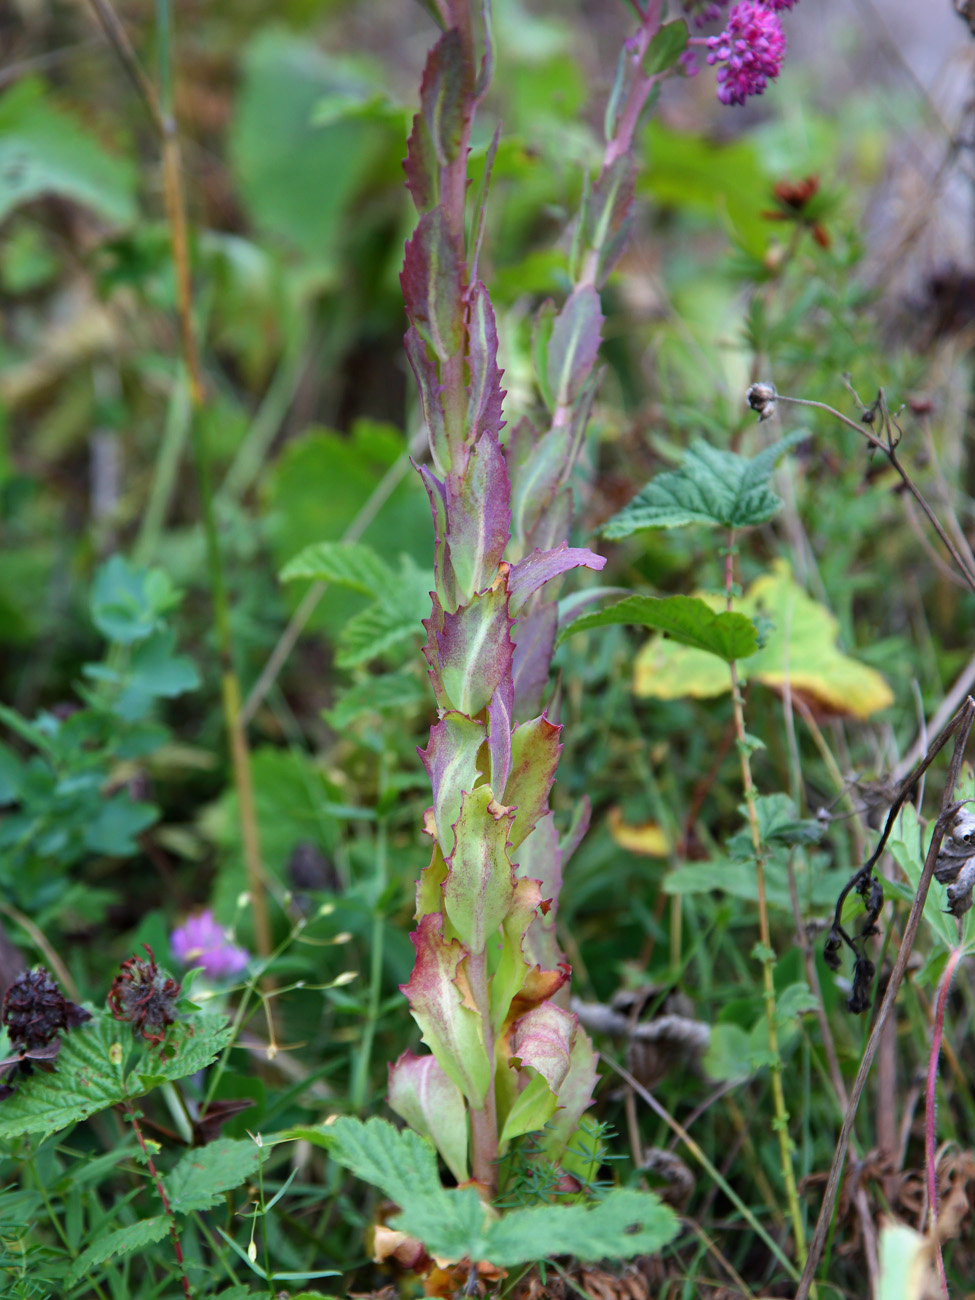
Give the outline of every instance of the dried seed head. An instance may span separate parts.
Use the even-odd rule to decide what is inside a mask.
[[[747,391],[746,396],[750,407],[759,413],[760,422],[772,417],[776,411],[777,392],[774,385],[768,382],[760,382],[751,385]]]
[[[108,1005],[117,1020],[132,1022],[134,1031],[156,1046],[163,1041],[166,1030],[176,1020],[176,1007],[182,986],[158,967],[151,946],[143,944],[149,960],[133,956],[122,963],[120,972],[115,978],[108,996]]]
[[[76,1027],[91,1018],[90,1013],[68,1000],[46,970],[40,966],[32,970],[23,972],[17,976],[4,997],[1,1021],[8,1030],[13,1048],[19,1052],[31,1051],[47,1046],[63,1031]]]

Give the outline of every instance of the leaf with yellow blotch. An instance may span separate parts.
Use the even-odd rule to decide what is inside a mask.
[[[659,824],[651,821],[639,824],[627,824],[624,820],[622,810],[616,806],[608,812],[608,828],[615,843],[620,847],[638,855],[659,858],[666,858],[671,850],[666,834]]]
[[[735,604],[735,610],[754,619],[770,620],[774,625],[763,647],[738,663],[739,679],[759,682],[781,692],[787,681],[794,698],[802,699],[817,713],[846,714],[863,719],[891,705],[894,696],[881,674],[843,653],[837,646],[838,620],[824,607],[812,600],[796,583],[786,562],[777,560],[771,573],[758,578]],[[636,656],[633,687],[637,696],[670,699],[688,696],[707,699],[730,690],[730,677],[725,665],[712,655],[657,637],[650,640]],[[724,608],[723,597],[702,594],[702,598],[715,609]]]

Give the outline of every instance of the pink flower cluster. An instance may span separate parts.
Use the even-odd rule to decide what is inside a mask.
[[[707,39],[707,63],[720,65],[717,72],[717,92],[719,100],[726,104],[743,104],[748,96],[762,94],[769,80],[779,76],[786,48],[786,43],[777,11],[791,9],[798,0],[746,0],[731,8],[726,29],[719,35]]]
[[[183,965],[202,967],[205,975],[214,980],[221,980],[237,974],[244,970],[251,958],[247,951],[229,941],[223,927],[217,923],[211,910],[207,909],[198,915],[189,917],[183,926],[176,929],[170,936],[170,947],[175,958]]]

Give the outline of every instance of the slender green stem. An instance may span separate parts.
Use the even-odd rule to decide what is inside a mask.
[[[789,1132],[789,1115],[785,1101],[776,1017],[776,1002],[774,982],[775,953],[772,948],[767,903],[765,873],[765,851],[758,815],[756,792],[750,765],[749,746],[745,728],[743,703],[736,664],[733,660],[730,665],[735,731],[740,762],[747,817],[755,860],[760,942],[759,957],[762,968],[763,989],[768,1035],[770,1076],[775,1117],[773,1126],[777,1132],[783,1181],[800,1267],[805,1265],[807,1251],[805,1233],[792,1156],[792,1144]],[[726,605],[730,612],[732,606],[734,583],[734,532],[730,529],[725,564]]]

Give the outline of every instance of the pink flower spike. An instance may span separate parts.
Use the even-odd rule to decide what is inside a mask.
[[[230,942],[224,929],[216,921],[211,910],[207,909],[201,913],[188,918],[184,924],[173,931],[170,937],[170,946],[174,957],[184,965],[190,967],[201,966],[207,977],[219,981],[238,974],[247,967],[251,955],[244,949]]]
[[[726,104],[744,104],[748,96],[762,94],[770,79],[775,79],[780,73],[786,45],[779,18],[772,9],[762,4],[746,2],[735,5],[730,13],[727,28],[720,35],[708,39],[708,64],[722,64],[717,73],[717,92],[719,100]]]

